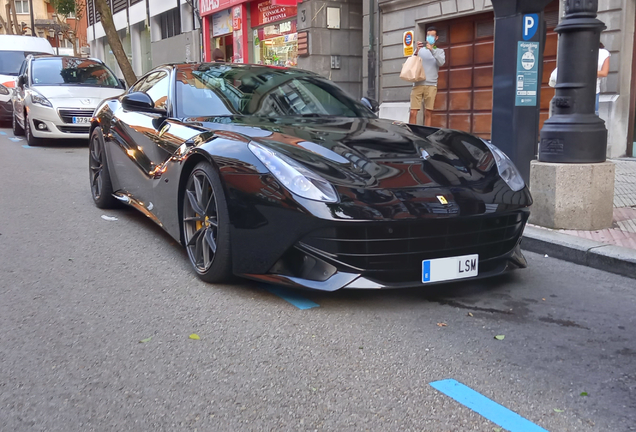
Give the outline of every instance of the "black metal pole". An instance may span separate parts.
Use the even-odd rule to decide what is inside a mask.
[[[34,22],[33,0],[29,0],[29,6],[30,16],[31,26],[32,36],[36,37],[36,34]]]
[[[565,17],[555,29],[559,34],[559,51],[556,92],[552,102],[553,116],[545,122],[541,132],[541,139],[539,151],[539,160],[543,162],[566,163],[600,163],[606,161],[607,139],[607,131],[604,121],[595,115],[595,102],[599,44],[601,31],[607,27],[596,18],[599,0],[566,0]]]
[[[376,73],[375,64],[376,66],[375,45],[375,33],[374,29],[375,13],[375,4],[374,0],[369,0],[369,38],[368,61],[368,81],[367,98],[376,99],[376,83],[375,81]]]

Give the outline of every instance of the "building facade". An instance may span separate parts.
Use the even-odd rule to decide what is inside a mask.
[[[140,76],[158,65],[174,62],[198,61],[201,57],[200,21],[191,1],[184,0],[109,0],[114,23],[121,39],[125,51],[136,75]],[[87,0],[87,11],[88,27],[87,34],[92,56],[100,58],[121,77],[121,72],[108,43],[100,18],[95,6],[95,0]]]
[[[359,98],[362,94],[362,0],[308,0],[298,4],[296,0],[200,0],[199,8],[203,21],[203,39],[205,59],[210,61],[212,52],[216,47],[222,51],[227,61],[278,66],[297,67],[316,72],[332,80],[354,97]]]
[[[415,31],[415,40],[424,41],[427,27],[434,26],[439,30],[438,46],[446,50],[446,63],[440,70],[437,96],[432,125],[464,130],[489,139],[491,130],[494,15],[490,0],[379,0],[365,5],[364,14],[365,32],[363,88],[369,89],[369,71],[375,69],[375,87],[372,79],[371,88],[378,95],[381,105],[380,116],[403,121],[408,121],[410,84],[400,79],[399,74],[404,60],[402,40],[405,30]],[[600,39],[612,54],[609,77],[602,79],[600,113],[608,128],[608,157],[615,157],[633,154],[635,106],[634,53],[635,2],[631,0],[599,0],[599,17],[607,26]],[[548,29],[544,54],[544,64],[541,91],[541,109],[540,128],[549,115],[549,105],[555,91],[547,85],[550,74],[556,66],[558,35],[553,31],[563,13],[563,1],[554,0],[545,9],[545,18]],[[377,53],[373,67],[367,62],[369,50]]]
[[[85,0],[77,1],[79,7],[76,13],[66,17],[58,15],[50,2],[46,0],[32,0],[33,9],[31,12],[29,0],[9,0],[9,2],[4,2],[0,8],[0,34],[15,34],[24,31],[24,35],[33,35],[48,39],[52,46],[62,55],[80,55],[88,50],[82,48],[88,47],[87,34],[87,28],[85,16]],[[7,10],[5,6],[11,2],[15,8],[17,21],[20,32],[17,32],[15,26],[12,26],[13,18],[7,15]],[[35,26],[35,33],[31,28],[31,13]]]

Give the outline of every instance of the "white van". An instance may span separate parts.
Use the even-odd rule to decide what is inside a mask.
[[[0,121],[12,121],[13,115],[13,111],[11,99],[12,93],[20,68],[25,57],[30,54],[54,54],[54,50],[48,40],[39,37],[12,35],[0,35]]]

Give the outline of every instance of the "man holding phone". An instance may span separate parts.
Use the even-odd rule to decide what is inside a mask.
[[[438,48],[435,44],[438,39],[437,29],[434,27],[429,27],[427,31],[426,43],[418,41],[414,55],[421,57],[423,67],[426,77],[425,81],[414,82],[410,98],[410,108],[409,123],[416,124],[417,115],[423,104],[425,108],[424,121],[424,126],[431,126],[432,120],[432,111],[434,107],[437,90],[437,85],[439,68],[445,64],[445,53],[443,49]]]

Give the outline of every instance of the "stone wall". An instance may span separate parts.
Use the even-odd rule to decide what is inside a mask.
[[[310,70],[320,74],[334,81],[352,96],[358,99],[362,96],[362,52],[363,48],[362,33],[362,0],[339,0],[335,1],[309,0],[298,4],[298,12],[297,25],[298,31],[308,31],[309,57],[299,57],[298,64],[299,68]],[[340,7],[340,29],[327,29],[327,7]],[[340,69],[331,69],[331,56],[340,56]]]

